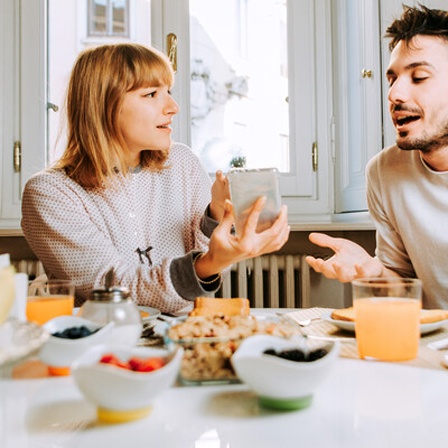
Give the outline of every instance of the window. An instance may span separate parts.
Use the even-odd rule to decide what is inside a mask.
[[[128,40],[150,44],[167,52],[166,36],[173,32],[177,37],[177,74],[173,94],[181,108],[174,122],[173,139],[187,143],[200,155],[208,143],[212,147],[209,171],[213,173],[214,168],[226,169],[232,159],[240,162],[245,156],[249,165],[273,165],[281,171],[281,189],[283,202],[288,205],[291,222],[315,222],[330,221],[336,208],[339,213],[352,211],[355,198],[363,198],[364,180],[358,175],[359,184],[352,183],[354,173],[361,173],[365,161],[350,156],[350,152],[365,148],[357,140],[372,142],[367,133],[376,128],[370,118],[377,115],[377,104],[386,97],[374,86],[375,107],[365,107],[366,86],[378,81],[384,75],[363,58],[379,52],[372,44],[378,37],[377,15],[380,10],[381,23],[389,23],[392,14],[399,14],[402,9],[400,0],[101,0],[39,0],[21,8],[17,0],[3,0],[0,4],[1,38],[4,61],[0,96],[3,127],[0,132],[2,146],[0,227],[19,227],[20,211],[20,194],[27,179],[59,155],[64,146],[58,144],[59,124],[67,80],[76,55],[86,47],[111,41]],[[16,141],[21,143],[21,170],[14,172],[12,150]],[[373,71],[373,78],[359,78],[363,68]],[[429,7],[447,0],[427,0]],[[360,117],[359,110],[368,111],[367,120]],[[345,190],[348,202],[336,195]],[[255,60],[258,67],[253,71],[248,64]],[[373,143],[372,151],[380,150],[381,144]],[[383,127],[389,123],[386,112]],[[356,140],[362,129],[364,138]],[[224,153],[223,161],[213,166]],[[265,26],[257,29],[257,20]],[[356,62],[362,62],[361,67],[353,67]]]
[[[129,0],[89,0],[88,17],[88,37],[99,36],[112,36],[129,37]]]

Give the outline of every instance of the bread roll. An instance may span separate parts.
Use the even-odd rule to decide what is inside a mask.
[[[195,299],[194,308],[189,314],[191,316],[206,316],[215,315],[238,316],[250,316],[250,306],[248,298],[228,298],[224,299],[203,297],[199,297]]]
[[[420,323],[423,324],[432,323],[447,319],[448,319],[448,310],[438,309],[433,309],[429,310],[421,310],[420,315]],[[332,311],[331,316],[334,320],[348,321],[355,322],[355,312],[353,307],[348,307],[350,308],[336,309]]]

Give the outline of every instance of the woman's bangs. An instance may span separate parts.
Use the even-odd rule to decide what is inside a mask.
[[[174,81],[173,73],[168,61],[163,60],[162,58],[156,55],[152,55],[152,57],[144,60],[139,64],[135,66],[134,79],[129,90],[133,90],[144,87],[156,87],[162,85],[172,86]]]

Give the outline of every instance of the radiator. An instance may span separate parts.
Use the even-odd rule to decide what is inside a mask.
[[[267,255],[244,261],[232,266],[231,271],[223,280],[222,286],[215,296],[227,298],[234,297],[244,297],[249,299],[251,308],[307,308],[311,306],[310,299],[310,274],[309,267],[305,260],[306,255],[298,255]],[[27,260],[11,261],[17,272],[23,272],[28,274],[30,281],[45,273],[41,262],[37,260]]]
[[[267,255],[244,261],[232,266],[231,272],[224,278],[222,286],[215,296],[227,298],[234,297],[243,297],[249,299],[251,308],[300,308],[310,307],[310,272],[309,267],[305,260],[306,255]]]
[[[23,259],[15,261],[14,260],[10,261],[15,268],[17,272],[24,273],[28,274],[29,280],[33,280],[41,275],[45,274],[45,272],[42,264],[39,260],[27,259]]]

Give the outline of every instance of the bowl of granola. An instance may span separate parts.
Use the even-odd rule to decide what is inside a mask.
[[[231,358],[242,342],[247,338],[254,335],[270,335],[282,338],[289,338],[300,333],[300,328],[272,317],[210,315],[208,316],[191,316],[175,319],[168,328],[165,337],[165,341],[168,346],[172,344],[182,347],[184,352],[180,367],[179,380],[186,385],[236,383],[240,382],[231,362]]]

